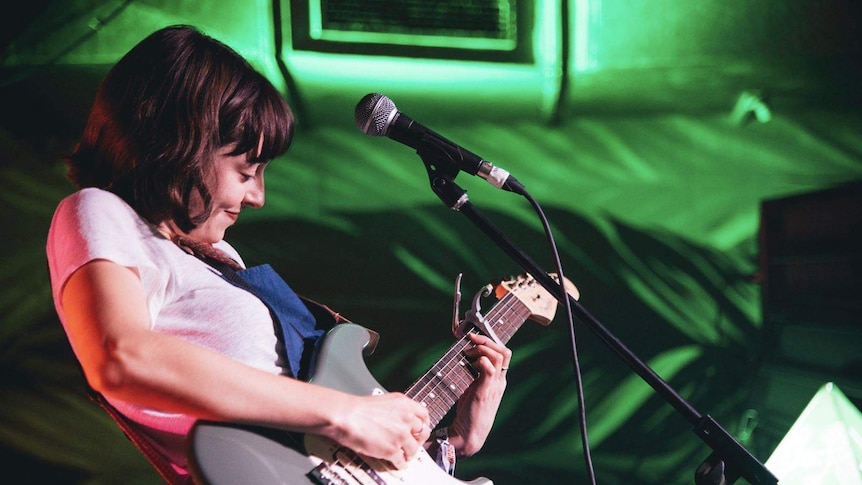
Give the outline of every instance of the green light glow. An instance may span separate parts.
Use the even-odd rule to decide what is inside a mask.
[[[496,36],[491,31],[482,36],[479,31],[472,31],[460,29],[455,26],[442,25],[429,30],[438,30],[440,33],[422,33],[423,27],[416,25],[410,25],[410,19],[400,19],[404,24],[390,27],[391,31],[386,31],[385,24],[370,26],[361,20],[355,20],[353,25],[330,28],[325,24],[323,0],[310,0],[309,5],[309,36],[315,40],[362,44],[367,43],[393,44],[407,46],[441,47],[463,49],[510,51],[517,47],[517,37],[516,20],[508,0],[496,2],[498,21]],[[453,12],[464,6],[450,3],[440,3],[437,7],[448,7]],[[376,5],[371,8],[384,8],[384,6]]]
[[[560,18],[557,2],[549,0],[536,1],[535,11],[536,19],[534,46],[534,57],[537,68],[541,74],[543,80],[540,86],[541,98],[541,110],[543,118],[547,118],[555,111],[562,86],[563,71],[562,64],[562,39],[560,38],[561,24],[564,20]]]
[[[350,43],[370,43],[393,44],[408,46],[440,47],[485,50],[510,51],[515,49],[517,42],[513,39],[486,39],[436,35],[398,34],[367,32],[351,32],[323,29],[318,27],[316,31],[312,31],[312,38],[316,40],[323,40]]]
[[[590,45],[590,29],[592,12],[592,8],[600,8],[601,3],[588,0],[575,0],[572,14],[573,34],[572,48],[573,58],[573,67],[575,72],[586,71],[595,67],[595,61],[591,54]]]
[[[403,264],[431,286],[443,292],[451,291],[452,285],[450,278],[435,271],[433,267],[425,262],[417,255],[401,245],[396,245],[392,247],[393,256],[397,258]]]
[[[446,60],[340,55],[296,51],[286,52],[286,59],[301,91],[308,94],[308,103],[316,102],[315,96],[322,95],[325,102],[341,95],[348,97],[344,115],[347,120],[352,120],[352,109],[361,96],[369,92],[381,92],[391,96],[399,107],[413,113],[417,111],[401,104],[397,93],[428,93],[421,101],[438,107],[442,99],[455,110],[460,105],[474,105],[478,102],[489,104],[488,113],[494,113],[494,104],[508,112],[521,105],[525,106],[525,115],[534,116],[542,105],[540,88],[546,81],[544,73],[532,65],[482,62],[465,62]]]
[[[620,429],[647,400],[654,397],[655,393],[639,376],[631,375],[618,384],[611,392],[603,397],[591,410],[589,435],[591,446],[598,446],[614,432]],[[649,361],[647,365],[665,380],[669,381],[687,366],[695,362],[702,352],[698,346],[687,346],[665,351]],[[570,400],[551,411],[545,423],[549,428],[538,428],[531,431],[532,438],[537,440],[553,431],[552,429],[569,419],[577,410],[575,401]]]
[[[765,466],[776,475],[782,485],[837,484],[846,485],[862,485],[862,414],[834,384],[828,383],[820,388],[766,462]]]

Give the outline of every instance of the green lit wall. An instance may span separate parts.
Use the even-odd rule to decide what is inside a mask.
[[[2,62],[0,145],[0,223],[4,227],[0,303],[0,461],[41,483],[159,483],[155,474],[97,406],[85,399],[81,378],[51,304],[44,253],[45,236],[55,204],[71,190],[61,159],[80,134],[90,101],[106,68],[147,33],[170,23],[193,23],[236,48],[272,79],[301,115],[292,151],[267,169],[267,206],[247,216],[227,235],[250,263],[271,262],[300,293],[326,303],[381,334],[380,348],[367,362],[378,379],[393,391],[403,389],[448,346],[453,281],[462,272],[466,299],[489,281],[521,270],[460,214],[444,207],[431,192],[422,162],[411,150],[390,140],[366,137],[353,126],[353,106],[366,92],[384,92],[407,114],[513,173],[542,205],[553,226],[567,276],[580,288],[583,305],[699,410],[712,415],[764,462],[823,379],[835,380],[852,401],[862,400],[862,382],[845,370],[802,369],[788,378],[800,386],[781,409],[767,407],[771,385],[763,368],[770,355],[762,313],[759,234],[761,202],[862,180],[862,114],[859,109],[858,34],[851,28],[861,17],[852,2],[574,0],[521,2],[522,49],[515,53],[459,52],[459,40],[440,51],[402,41],[391,53],[360,46],[304,50],[293,44],[290,1],[111,1],[37,1],[24,18],[7,17]],[[458,464],[461,479],[486,476],[499,485],[540,481],[551,484],[585,483],[566,327],[559,315],[549,328],[527,325],[510,342],[514,353],[509,387],[495,429],[482,453]],[[583,326],[577,329],[593,460],[600,483],[690,483],[693,470],[710,453],[675,412]],[[527,202],[462,174],[458,179],[477,207],[548,270],[553,264],[535,215]],[[760,120],[738,103],[743,92],[759,95],[769,116]]]

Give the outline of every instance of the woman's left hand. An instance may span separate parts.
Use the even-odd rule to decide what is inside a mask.
[[[449,439],[459,456],[471,456],[480,450],[490,432],[507,384],[506,376],[512,354],[511,350],[486,336],[468,333],[468,338],[476,345],[464,352],[479,375],[459,400],[454,421],[449,428]]]

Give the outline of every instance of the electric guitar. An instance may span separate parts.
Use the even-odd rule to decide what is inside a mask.
[[[195,481],[209,485],[310,483],[321,485],[452,484],[493,485],[486,477],[464,482],[445,473],[422,447],[403,469],[396,469],[387,461],[362,456],[330,439],[311,434],[299,435],[276,429],[238,424],[201,421],[192,428],[189,460]],[[494,286],[488,285],[474,297],[472,308],[463,321],[458,323],[458,303],[461,294],[457,291],[452,331],[461,336],[428,371],[405,391],[405,395],[428,406],[432,430],[463,394],[477,376],[462,352],[473,345],[465,333],[482,333],[505,344],[527,319],[547,326],[554,317],[557,300],[527,274]],[[324,338],[310,382],[357,395],[378,395],[386,392],[370,373],[365,365],[364,356],[373,352],[378,340],[376,333],[354,323],[341,323],[330,330]],[[490,294],[492,289],[499,300],[483,317],[479,311],[479,298]],[[566,279],[565,284],[568,293],[577,299],[577,289]]]

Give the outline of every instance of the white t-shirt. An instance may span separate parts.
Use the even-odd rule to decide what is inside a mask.
[[[287,373],[280,365],[276,350],[277,340],[270,311],[258,298],[224,280],[216,270],[183,250],[166,238],[115,194],[100,189],[86,188],[68,196],[58,205],[48,234],[47,255],[55,307],[64,326],[66,322],[60,298],[61,290],[73,272],[88,262],[99,259],[108,260],[135,270],[143,285],[149,310],[151,329],[203,346],[259,369],[276,374]],[[162,412],[113,399],[109,402],[130,419],[144,426],[145,431],[171,460],[182,468],[186,467],[185,438],[195,420],[189,416]],[[242,264],[238,253],[223,240],[215,245]]]

